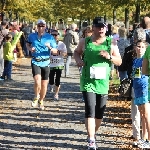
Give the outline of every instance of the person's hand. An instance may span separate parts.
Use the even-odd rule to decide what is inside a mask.
[[[45,43],[45,46],[49,48],[50,48],[50,43]]]
[[[31,47],[33,48],[30,48],[30,50],[32,53],[36,51],[35,47]]]
[[[52,55],[58,55],[58,50],[56,48],[52,48],[51,51]]]
[[[84,66],[84,62],[81,60],[76,62],[78,67],[80,67]]]
[[[107,59],[110,59],[110,54],[106,51],[105,50],[101,50],[100,52],[100,56],[101,56]]]

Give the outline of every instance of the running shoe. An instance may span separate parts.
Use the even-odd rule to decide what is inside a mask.
[[[143,139],[139,139],[138,141],[134,141],[132,145],[135,146],[137,146],[142,144],[146,141]]]
[[[143,149],[150,148],[150,142],[146,140],[145,142],[137,146],[140,148]]]
[[[32,104],[31,102],[32,107],[36,107],[38,104],[38,102],[39,98],[35,97],[32,102]]]
[[[39,101],[39,106],[40,110],[44,110],[45,108],[43,104],[43,100]]]
[[[54,95],[54,100],[59,100],[59,96],[58,95]]]
[[[97,145],[96,145],[95,141],[91,141],[91,139],[88,143],[87,148],[87,150],[96,150],[97,149]]]

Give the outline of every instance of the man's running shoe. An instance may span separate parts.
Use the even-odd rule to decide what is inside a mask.
[[[96,150],[98,148],[96,143],[94,142],[96,141],[91,141],[91,139],[88,143],[87,148],[87,150]]]
[[[39,106],[40,110],[44,110],[45,108],[43,104],[43,100],[39,101]]]
[[[139,147],[137,146],[140,145],[144,143],[146,141],[143,139],[139,139],[138,141],[134,141],[132,145],[135,146]]]
[[[38,103],[39,98],[35,97],[33,100],[31,105],[33,106],[31,107],[35,107],[39,104]]]
[[[138,145],[139,148],[144,149],[150,148],[150,142],[148,141],[146,141],[140,145]]]
[[[54,100],[59,100],[59,96],[58,95],[54,95]]]

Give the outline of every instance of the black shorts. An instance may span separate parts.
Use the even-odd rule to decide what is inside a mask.
[[[33,78],[35,75],[39,75],[37,74],[41,75],[42,80],[48,80],[49,79],[50,67],[46,66],[47,67],[43,67],[37,66],[31,63],[32,70]]]
[[[106,107],[106,102],[108,98],[108,95],[106,94],[97,94],[90,92],[81,92],[83,93],[83,97],[85,102],[85,118],[91,118],[102,119],[103,117],[104,112]]]
[[[52,85],[54,84],[54,79],[56,73],[55,84],[57,86],[61,85],[60,84],[60,81],[62,70],[63,69],[52,69],[51,71],[50,69],[49,80],[49,84]]]

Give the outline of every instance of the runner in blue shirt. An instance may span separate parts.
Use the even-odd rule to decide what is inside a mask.
[[[56,53],[57,55],[58,50],[56,49],[57,45],[55,40],[53,36],[48,33],[45,32],[46,27],[46,23],[44,20],[40,19],[39,19],[37,23],[38,32],[30,34],[26,45],[28,50],[31,51],[32,55],[31,65],[32,67],[32,72],[34,80],[34,88],[35,96],[32,103],[32,106],[35,107],[38,105],[38,101],[41,110],[44,110],[43,100],[44,100],[47,90],[48,81],[50,70],[50,50],[54,54]]]

